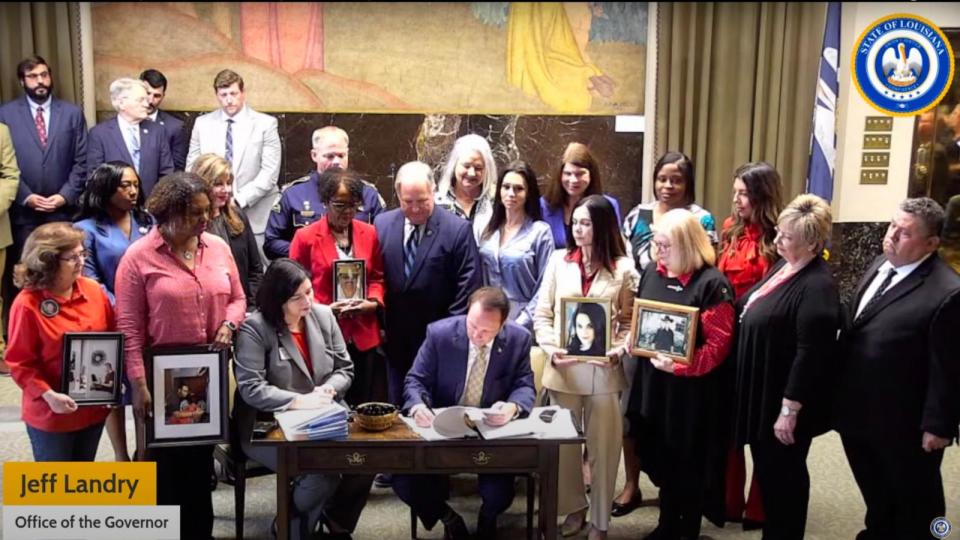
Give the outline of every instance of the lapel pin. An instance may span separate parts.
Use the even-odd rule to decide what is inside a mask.
[[[49,298],[42,301],[40,305],[40,310],[43,315],[48,318],[52,318],[58,314],[60,310],[59,304],[54,300]]]

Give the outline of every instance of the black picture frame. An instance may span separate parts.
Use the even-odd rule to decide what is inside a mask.
[[[61,392],[71,397],[79,406],[121,405],[124,359],[124,335],[118,332],[68,332],[64,334],[63,345],[61,383]]]
[[[366,299],[366,274],[365,261],[361,259],[341,259],[333,262],[333,300],[334,302]],[[353,288],[355,294],[351,295],[346,294],[341,285],[341,280],[346,281],[347,286]],[[351,284],[348,280],[350,275],[356,276],[358,282]]]
[[[186,446],[228,443],[228,357],[227,350],[213,351],[206,345],[183,347],[169,347],[149,349],[145,354],[147,383],[153,399],[151,414],[146,420],[145,443],[148,448]]]

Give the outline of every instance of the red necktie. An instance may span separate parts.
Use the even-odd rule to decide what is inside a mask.
[[[43,107],[38,107],[35,119],[35,122],[40,141],[42,146],[45,147],[47,146],[47,134],[43,112]]]

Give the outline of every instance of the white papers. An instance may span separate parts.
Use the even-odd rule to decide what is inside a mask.
[[[347,417],[347,409],[335,402],[334,402],[326,406],[318,409],[287,410],[283,412],[275,413],[275,417],[281,428],[287,440],[325,440],[346,438],[348,434]]]
[[[424,440],[437,440],[478,437],[477,430],[487,439],[516,438],[558,439],[575,438],[579,436],[573,424],[570,411],[556,406],[534,408],[529,417],[512,421],[503,426],[496,427],[487,425],[483,420],[485,410],[467,407],[452,407],[436,410],[437,415],[432,426],[426,428],[418,427],[413,418],[402,417],[403,421]],[[546,422],[540,417],[543,412],[554,410],[552,421]],[[476,430],[470,427],[464,420],[464,414],[475,423]]]

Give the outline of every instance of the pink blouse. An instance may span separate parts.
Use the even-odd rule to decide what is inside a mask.
[[[211,343],[223,321],[228,320],[239,326],[245,316],[246,300],[230,248],[222,239],[204,232],[201,237],[194,270],[188,269],[171,251],[158,230],[154,228],[144,237],[130,246],[119,264],[116,279],[116,305],[117,329],[125,334],[125,366],[130,381],[144,376],[143,351],[148,348],[166,346],[185,346]]]

